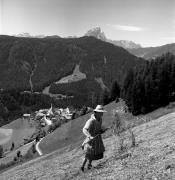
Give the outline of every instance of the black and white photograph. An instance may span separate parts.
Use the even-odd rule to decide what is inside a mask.
[[[0,180],[175,180],[175,0],[0,0]]]

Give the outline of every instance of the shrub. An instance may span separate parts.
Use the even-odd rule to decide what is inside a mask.
[[[129,130],[131,137],[131,147],[135,147],[136,146],[136,142],[134,134],[132,130],[130,128]]]
[[[35,144],[33,144],[32,147],[32,153],[35,154],[37,152],[35,146]]]
[[[117,112],[114,113],[114,118],[112,126],[112,130],[114,137],[115,135],[116,142],[114,143],[118,143],[119,147],[118,145],[118,152],[122,152],[124,148],[124,143],[123,139],[121,135],[121,133],[124,129],[122,121]]]
[[[61,122],[62,121],[58,120],[55,122],[55,127],[57,128],[61,126]]]
[[[21,155],[21,151],[17,151],[17,158],[19,158],[23,155]]]
[[[121,119],[118,113],[116,111],[114,114],[114,118],[112,127],[113,133],[114,135],[118,135],[125,129],[124,124]]]
[[[10,151],[13,151],[15,146],[14,142],[13,141],[10,149]]]
[[[18,158],[16,157],[14,157],[14,161],[17,161]]]
[[[0,158],[4,157],[3,156],[3,147],[4,146],[0,145]]]

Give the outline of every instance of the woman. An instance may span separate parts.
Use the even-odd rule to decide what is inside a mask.
[[[84,167],[87,161],[89,161],[88,165],[88,169],[92,168],[92,164],[91,164],[93,160],[98,160],[103,158],[103,155],[105,150],[101,135],[103,133],[108,129],[102,129],[102,117],[104,112],[106,112],[103,107],[102,105],[97,105],[97,106],[94,110],[94,114],[91,115],[91,117],[86,123],[83,129],[83,133],[85,134],[86,138],[82,145],[83,150],[84,148],[85,154],[85,158],[81,167],[81,170],[84,171]]]

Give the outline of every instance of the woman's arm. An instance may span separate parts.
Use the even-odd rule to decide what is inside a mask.
[[[91,139],[93,138],[89,131],[90,128],[92,128],[92,121],[90,120],[88,120],[85,125],[83,129],[83,133],[86,134],[84,135]]]
[[[86,128],[83,128],[83,132],[85,135],[86,136],[91,139],[93,139],[93,138],[89,132]]]

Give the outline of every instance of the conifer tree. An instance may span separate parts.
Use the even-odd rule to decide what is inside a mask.
[[[112,83],[112,87],[110,93],[110,97],[111,101],[113,101],[118,97],[120,97],[120,88],[117,82],[118,81],[115,81]]]

